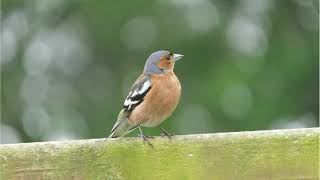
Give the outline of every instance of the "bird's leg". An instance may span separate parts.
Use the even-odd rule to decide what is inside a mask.
[[[171,141],[171,137],[175,135],[171,134],[163,128],[161,126],[160,128],[161,134],[159,135],[163,136],[167,136]]]
[[[140,134],[139,136],[142,137],[144,143],[149,143],[147,144],[153,148],[153,145],[149,142],[149,138],[153,138],[154,137],[146,136],[144,135],[140,126],[141,125],[136,126],[139,128]]]

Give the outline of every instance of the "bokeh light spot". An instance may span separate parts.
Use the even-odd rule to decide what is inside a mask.
[[[20,135],[18,131],[13,127],[5,124],[1,124],[0,130],[1,140],[1,144],[3,144],[18,143],[22,142],[21,136]]]
[[[131,19],[122,27],[121,32],[121,40],[126,47],[131,50],[142,50],[147,48],[156,40],[157,34],[156,26],[152,20],[150,18],[146,17],[138,17],[136,18]]]
[[[240,119],[248,114],[248,113],[251,109],[253,104],[253,99],[251,91],[245,84],[239,83],[235,83],[235,84],[228,86],[222,94],[221,97],[221,106],[224,113],[229,117],[236,120]]]
[[[227,28],[226,35],[226,39],[229,46],[237,52],[248,56],[262,56],[266,52],[268,43],[266,35],[264,31],[261,26],[243,17],[235,17]]]
[[[24,131],[31,137],[37,139],[41,138],[42,137],[49,131],[50,131],[50,121],[49,117],[47,113],[43,107],[39,106],[38,107],[34,106],[29,106],[25,108],[25,109],[22,116],[22,123]]]
[[[211,127],[213,121],[211,113],[204,106],[197,104],[190,104],[188,105],[182,108],[182,109],[174,121],[175,127],[177,127],[178,131],[178,133],[182,134],[187,133],[204,133],[209,132],[209,127]]]

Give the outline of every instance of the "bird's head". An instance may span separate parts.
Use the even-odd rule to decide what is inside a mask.
[[[183,57],[183,55],[179,54],[175,54],[171,52],[163,50],[161,50],[151,54],[149,58],[147,60],[144,69],[144,73],[151,74],[159,74],[168,72],[172,72],[174,67],[175,62]]]

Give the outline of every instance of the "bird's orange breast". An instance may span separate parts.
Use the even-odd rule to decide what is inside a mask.
[[[181,87],[180,83],[178,79],[173,72],[168,72],[168,73],[152,75],[151,80],[152,87],[150,91],[146,96],[141,104],[134,109],[134,111],[130,114],[129,119],[132,123],[136,124],[140,124],[147,127],[153,127],[159,125],[163,121],[170,116],[177,106],[180,98],[181,92]]]

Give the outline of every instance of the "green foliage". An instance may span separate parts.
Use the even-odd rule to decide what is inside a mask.
[[[108,136],[131,85],[142,71],[144,63],[151,52],[161,49],[169,50],[186,55],[183,59],[176,64],[175,71],[181,82],[183,89],[181,101],[174,115],[162,125],[172,133],[181,134],[266,129],[296,127],[310,127],[319,126],[318,117],[318,105],[319,81],[318,77],[319,57],[318,15],[313,12],[314,5],[304,1],[219,1],[150,1],[146,0],[132,1],[93,1],[83,0],[61,1],[38,1],[34,0],[22,1],[2,0],[2,39],[1,90],[2,124],[14,129],[24,142],[43,141],[62,138],[87,138]],[[149,135],[157,135],[159,131],[147,129]]]

